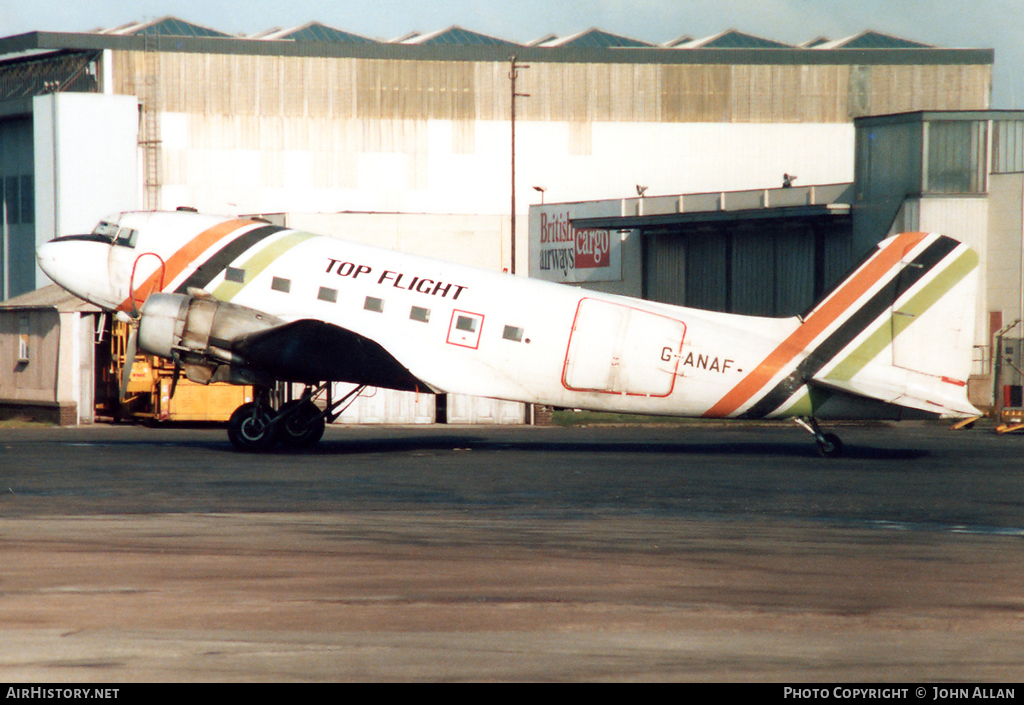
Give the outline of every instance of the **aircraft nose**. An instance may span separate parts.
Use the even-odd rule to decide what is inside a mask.
[[[72,294],[105,308],[112,308],[117,305],[109,277],[106,254],[109,249],[107,245],[72,236],[37,245],[36,257],[39,268],[53,281]]]
[[[38,265],[47,276],[55,282],[60,283],[57,274],[59,258],[58,253],[60,249],[59,243],[53,242],[47,242],[38,246],[36,252],[36,257]]]

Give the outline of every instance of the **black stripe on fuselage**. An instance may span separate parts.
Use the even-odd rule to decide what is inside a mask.
[[[235,238],[202,264],[176,289],[176,293],[185,294],[189,288],[205,289],[214,278],[223,271],[236,259],[249,249],[266,238],[285,229],[279,226],[267,225],[246,232]]]
[[[801,386],[831,360],[867,327],[893,306],[896,300],[959,245],[957,241],[943,236],[930,245],[910,263],[904,264],[891,280],[845,321],[801,362],[793,373],[779,383],[743,414],[740,418],[761,418],[776,410]]]

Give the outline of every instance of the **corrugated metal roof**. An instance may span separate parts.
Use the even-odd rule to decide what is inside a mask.
[[[276,30],[260,35],[259,38],[271,40],[319,41],[341,43],[375,43],[375,40],[333,28],[318,22],[311,22],[296,28]]]
[[[458,26],[453,26],[431,34],[420,35],[402,40],[402,43],[425,45],[490,46],[520,46],[512,42],[468,30]]]
[[[784,48],[793,48],[790,45],[737,31],[738,30],[728,30],[717,35],[688,43],[682,48],[726,48],[761,49]]]
[[[824,36],[820,36],[808,41],[799,44],[798,46],[801,48],[816,48],[833,40],[831,40]]]
[[[651,47],[655,45],[646,42],[619,35],[612,34],[596,28],[592,28],[581,33],[564,38],[544,42],[538,45],[545,47],[580,48],[634,48]]]
[[[696,40],[693,36],[685,35],[666,42],[662,46],[668,48],[680,48]]]
[[[870,30],[846,38],[835,40],[819,37],[795,46],[731,29],[701,40],[686,36],[661,44],[660,48],[695,49],[821,49],[872,49],[937,48],[932,45]],[[191,38],[242,38],[170,16],[148,22],[130,24],[94,33],[99,34],[130,36],[171,36]],[[517,43],[455,26],[432,33],[411,32],[389,43],[396,44],[433,46],[464,46],[489,47],[523,46]],[[564,38],[551,34],[525,44],[530,47],[595,49],[610,48],[643,48],[658,45],[593,28]],[[250,39],[334,42],[341,44],[382,44],[378,41],[314,22],[291,29],[273,29],[254,35]]]
[[[146,23],[134,23],[122,26],[106,32],[110,34],[127,35],[188,37],[197,38],[230,38],[232,35],[181,20],[174,17],[168,16],[163,18]]]
[[[868,30],[851,37],[818,44],[812,47],[818,49],[890,49],[913,48],[933,48],[933,45],[918,42],[891,35],[880,33],[872,30]]]
[[[544,44],[558,39],[558,34],[549,33],[537,39],[527,42],[526,46],[540,46]]]
[[[414,33],[393,41],[362,41],[350,39],[358,36],[336,30],[343,41],[274,40],[296,30],[308,29],[304,36],[319,38],[319,22],[292,30],[275,29],[248,37],[232,36],[170,17],[147,23],[137,23],[109,30],[84,33],[35,32],[0,38],[0,61],[15,58],[29,51],[144,50],[145,34],[178,36],[173,46],[154,47],[166,51],[250,55],[351,57],[392,60],[466,61],[507,61],[509,47],[514,47],[521,60],[574,63],[620,63],[802,65],[980,64],[989,65],[995,62],[993,49],[944,49],[870,31],[837,42],[817,39],[797,48],[732,31],[703,40],[690,41],[677,40],[664,45],[656,45],[594,29],[567,38],[545,37],[524,46],[455,27],[433,34]]]

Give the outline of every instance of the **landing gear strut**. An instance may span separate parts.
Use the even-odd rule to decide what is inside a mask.
[[[818,425],[817,421],[812,417],[797,417],[793,420],[803,428],[813,435],[817,443],[819,453],[822,457],[829,458],[840,457],[843,453],[843,444],[840,438],[834,433],[823,433]]]
[[[243,452],[268,452],[279,442],[288,447],[298,449],[310,447],[321,439],[327,422],[333,422],[366,386],[359,386],[334,403],[329,401],[326,408],[322,410],[312,400],[328,389],[330,381],[318,386],[308,386],[300,399],[286,403],[278,409],[274,409],[269,388],[263,387],[257,389],[254,402],[242,405],[232,414],[227,427],[229,440],[236,449]]]

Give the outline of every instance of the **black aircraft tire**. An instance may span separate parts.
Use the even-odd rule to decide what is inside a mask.
[[[316,444],[323,436],[325,429],[325,421],[323,417],[319,417],[320,410],[314,403],[297,400],[285,404],[282,408],[282,412],[298,407],[297,411],[286,417],[280,425],[279,440],[285,445],[292,448],[305,448]]]
[[[827,458],[835,458],[843,455],[844,446],[840,438],[835,433],[825,433],[823,436],[824,443],[819,443],[818,449],[821,456]]]
[[[268,411],[263,411],[254,418],[253,414],[255,403],[247,403],[235,410],[229,419],[227,429],[229,440],[238,451],[258,453],[270,451],[278,440],[276,430],[268,424],[273,419]]]

